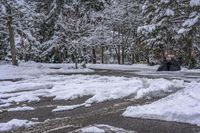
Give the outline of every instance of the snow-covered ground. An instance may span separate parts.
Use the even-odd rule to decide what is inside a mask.
[[[176,89],[184,86],[184,82],[180,80],[176,80],[156,79],[137,78],[135,77],[132,78],[108,76],[88,75],[78,75],[62,76],[57,75],[51,76],[46,75],[35,79],[28,79],[17,82],[12,82],[8,81],[0,82],[0,103],[2,107],[7,105],[11,105],[13,103],[25,102],[40,101],[40,97],[50,97],[55,96],[54,100],[66,100],[73,99],[85,96],[92,96],[81,105],[88,106],[93,103],[103,102],[103,101],[122,98],[131,95],[135,95],[135,98],[140,98],[148,96],[155,96],[155,94],[158,96],[164,93],[172,92]],[[62,110],[63,110],[63,107],[57,107]],[[68,109],[72,107],[66,107]],[[78,106],[72,106],[75,107],[80,107]]]
[[[54,111],[62,110],[67,109],[65,110],[71,109],[82,106],[90,106],[90,104],[95,103],[101,102],[109,100],[123,98],[127,96],[132,95],[136,98],[140,98],[154,96],[159,96],[160,94],[172,92],[178,88],[184,87],[184,82],[181,80],[177,80],[155,79],[140,78],[134,77],[130,78],[122,77],[107,76],[91,75],[67,75],[69,76],[61,75],[54,75],[42,74],[35,77],[29,78],[30,73],[27,70],[27,73],[24,73],[25,79],[17,82],[5,81],[0,82],[0,106],[5,106],[12,103],[40,101],[40,97],[55,97],[54,100],[68,100],[74,99],[85,96],[92,96],[81,105],[73,105],[71,108],[70,106],[60,107]],[[6,72],[13,73],[13,66],[10,66],[11,70]],[[26,66],[23,66],[24,69],[27,69]],[[36,69],[38,65],[35,64]],[[33,68],[29,71],[31,71],[35,68]],[[21,65],[20,67],[16,69],[20,69]]]
[[[125,97],[130,96],[134,99],[156,97],[175,92],[178,89],[185,88],[170,96],[154,103],[148,105],[133,107],[129,107],[123,115],[131,117],[137,117],[159,119],[174,121],[186,122],[200,125],[200,107],[198,95],[200,86],[198,82],[187,83],[182,80],[171,80],[160,78],[155,79],[134,77],[129,78],[125,77],[105,76],[95,75],[94,70],[88,69],[79,69],[77,70],[73,68],[73,64],[46,64],[29,62],[27,63],[22,63],[17,67],[11,65],[5,64],[0,65],[0,112],[5,111],[34,111],[35,107],[30,107],[25,104],[14,107],[19,103],[23,103],[36,101],[40,101],[42,97],[54,97],[54,100],[70,100],[86,96],[91,96],[87,100],[82,103],[75,105],[69,105],[57,106],[52,112],[71,110],[80,107],[87,107],[92,105],[92,103],[97,103],[109,100],[125,98]],[[98,68],[116,70],[126,70],[133,71],[138,70],[142,73],[149,72],[156,72],[157,66],[152,67],[145,65],[88,65],[91,68]],[[94,73],[91,75],[84,75],[84,73]],[[6,123],[1,123],[0,125],[5,127]],[[20,78],[14,82],[10,79],[16,79]],[[188,70],[183,70],[183,72],[190,71]],[[163,110],[164,107],[167,110]],[[63,75],[59,73],[64,73]],[[71,75],[64,75],[69,74]]]
[[[187,84],[184,89],[177,92],[167,97],[150,104],[141,106],[134,106],[128,107],[124,113],[123,112],[123,116],[128,117],[142,118],[153,119],[182,122],[200,125],[200,83],[194,82]]]
[[[52,74],[59,73],[66,73],[64,74],[71,73],[90,73],[94,72],[93,70],[89,69],[83,69],[82,70],[80,65],[79,67],[80,69],[74,69],[74,64],[51,64],[43,63],[25,62],[27,63],[22,62],[18,65],[20,66],[13,66],[9,64],[1,64],[0,67],[0,80],[15,79],[21,79],[19,78],[25,79],[30,78],[28,79],[36,78],[42,75]]]

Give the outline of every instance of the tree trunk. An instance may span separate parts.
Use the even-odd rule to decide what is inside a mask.
[[[187,41],[187,54],[188,52],[187,57],[186,63],[189,69],[191,69],[195,67],[196,63],[196,62],[193,56],[192,55],[192,39],[189,38]]]
[[[83,61],[87,63],[87,57],[86,59],[87,52],[87,48],[85,46],[83,49]]]
[[[74,59],[75,65],[75,69],[78,69],[78,55],[77,48],[74,53]]]
[[[135,55],[135,59],[136,63],[140,62],[139,55],[137,52]]]
[[[13,19],[12,16],[8,16],[7,20],[8,18],[7,23],[9,35],[9,39],[11,51],[12,60],[12,64],[18,66],[18,62],[16,58],[16,53],[15,44],[14,33],[13,29],[12,24]]]
[[[132,51],[131,58],[131,64],[134,64],[135,62],[135,57],[133,52]]]
[[[118,63],[119,65],[121,60],[120,55],[120,45],[117,46],[117,52],[118,50],[117,55]]]
[[[101,46],[101,63],[104,64],[104,46]]]
[[[95,47],[93,47],[92,50],[93,60],[92,58],[93,64],[96,64],[96,54]]]
[[[78,62],[77,55],[75,55],[75,69],[78,69]]]
[[[125,49],[122,45],[122,55],[121,53],[122,57],[121,55],[122,61],[121,63],[124,64],[125,62]]]

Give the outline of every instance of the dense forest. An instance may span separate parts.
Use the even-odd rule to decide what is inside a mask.
[[[79,63],[83,62],[90,63],[103,63],[107,64],[111,63],[126,64],[142,63],[155,64],[159,63],[166,54],[171,54],[180,59],[183,65],[189,68],[199,67],[200,61],[200,0],[0,0],[0,60],[12,60],[13,64],[17,65],[17,60],[33,61],[51,63]]]

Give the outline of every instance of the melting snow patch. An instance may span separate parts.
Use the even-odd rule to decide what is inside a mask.
[[[74,131],[70,132],[71,133],[81,133],[79,132],[84,133],[112,133],[110,132],[119,133],[137,133],[134,131],[128,131],[124,129],[111,126],[102,124],[96,124],[94,125],[89,126],[79,129],[78,129]]]
[[[8,107],[11,106],[11,103],[4,103],[6,104],[2,104],[1,103],[0,108],[4,107]]]
[[[93,126],[89,126],[91,127],[86,127],[81,129],[81,132],[86,133],[105,133],[104,130]]]
[[[134,106],[128,107],[124,113],[123,112],[123,116],[128,117],[142,118],[153,119],[157,119],[169,121],[185,122],[186,123],[197,124],[199,127],[200,125],[200,83],[195,82],[189,83],[188,83],[184,89],[177,92],[167,97],[153,103],[147,105],[139,106]]]
[[[18,111],[31,111],[35,109],[33,107],[25,106],[24,107],[20,107],[12,108],[8,109],[9,112]]]
[[[16,129],[20,127],[24,127],[22,126],[28,127],[34,124],[33,123],[33,122],[27,120],[23,120],[13,119],[11,120],[6,123],[0,123],[0,131],[3,132]]]
[[[73,105],[69,106],[71,105],[67,106],[57,106],[57,108],[52,110],[52,112],[65,111],[72,110],[79,107],[83,106],[83,104],[79,104],[81,105]]]

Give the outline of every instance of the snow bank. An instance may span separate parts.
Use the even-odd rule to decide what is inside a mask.
[[[138,91],[136,97],[137,99],[142,98],[146,96],[153,97],[157,96],[157,97],[163,94],[167,93],[174,92],[175,89],[183,87],[184,81],[176,80],[168,81],[170,80],[160,79],[151,79],[144,81],[144,87],[139,90]],[[145,87],[146,85],[146,89]]]
[[[200,83],[195,82],[189,83],[188,83],[184,89],[179,91],[178,92],[160,100],[150,104],[141,106],[134,106],[128,107],[124,113],[123,112],[123,116],[127,117],[144,118],[151,119],[155,119],[171,121],[184,122],[186,123],[197,124],[199,127],[200,125]]]
[[[126,97],[131,95],[134,98],[139,98],[159,96],[167,93],[172,92],[176,89],[184,86],[184,82],[180,80],[154,79],[140,78],[134,77],[130,78],[122,77],[109,76],[89,75],[48,75],[49,72],[62,72],[59,70],[65,67],[71,70],[70,65],[62,64],[56,64],[26,63],[22,64],[18,67],[7,65],[0,65],[0,71],[3,75],[1,78],[10,73],[19,73],[23,76],[31,77],[32,78],[25,78],[24,80],[15,82],[6,81],[0,82],[0,107],[5,107],[9,104],[10,106],[13,103],[27,102],[40,101],[40,97],[55,97],[54,100],[70,100],[78,98],[85,96],[92,96],[80,105],[66,106],[59,106],[53,111],[70,110],[82,106],[89,106],[93,103],[97,103],[109,100],[118,99]],[[138,64],[133,65],[90,65],[90,67],[125,70],[140,70],[146,68],[147,71],[151,70],[155,71],[156,67],[151,67],[146,65]],[[9,66],[8,70],[3,71],[3,68],[6,69],[5,66]],[[35,72],[36,70],[36,74],[33,74]],[[35,75],[36,77],[32,76]]]
[[[3,132],[16,129],[17,128],[25,126],[26,127],[33,125],[33,122],[27,120],[23,120],[13,119],[8,122],[6,123],[0,123],[0,132]]]
[[[54,100],[69,100],[79,98],[85,96],[90,96],[92,97],[85,101],[84,106],[88,106],[93,103],[103,102],[104,101],[116,99],[123,98],[130,95],[135,95],[135,98],[151,97],[155,93],[163,95],[163,93],[167,93],[172,91],[176,88],[182,87],[184,85],[183,81],[179,80],[174,80],[170,81],[165,79],[152,79],[140,78],[132,77],[134,78],[118,77],[110,76],[88,75],[79,75],[61,76],[57,75],[53,76],[46,75],[41,77],[37,79],[26,80],[15,83],[10,84],[9,82],[3,85],[2,86],[0,82],[0,104],[3,104],[15,102],[25,102],[40,101],[40,97],[51,97],[55,96]]]
[[[170,81],[165,79],[158,79],[132,78],[118,77],[96,76],[83,76],[79,75],[72,78],[71,76],[71,79],[77,79],[75,80],[71,80],[69,84],[69,81],[66,86],[58,86],[53,88],[51,93],[55,95],[55,100],[70,99],[74,99],[79,97],[86,96],[90,95],[91,97],[83,103],[78,105],[66,106],[58,106],[55,110],[54,108],[53,112],[57,111],[61,111],[70,110],[83,106],[89,106],[93,103],[97,103],[109,100],[124,98],[125,97],[131,95],[135,96],[135,98],[139,99],[139,98],[156,96],[163,95],[166,93],[173,92],[175,88],[183,87],[184,86],[184,82],[183,81],[175,80]]]
[[[147,95],[156,91],[157,93],[160,89],[164,92],[168,92],[171,88],[175,88],[179,87],[183,85],[183,81],[169,81],[165,79],[155,79],[135,78],[136,77],[131,78],[119,77],[95,76],[89,76],[75,75],[73,76],[69,76],[70,79],[62,83],[62,85],[58,85],[53,87],[50,91],[52,91],[50,93],[56,95],[55,100],[67,99],[73,99],[84,96],[88,96],[88,95],[92,96],[92,97],[85,101],[86,106],[88,104],[101,102],[109,100],[123,98],[132,94],[136,95],[136,94],[140,95],[140,98],[147,96]],[[144,90],[140,92],[141,88],[142,89]]]

